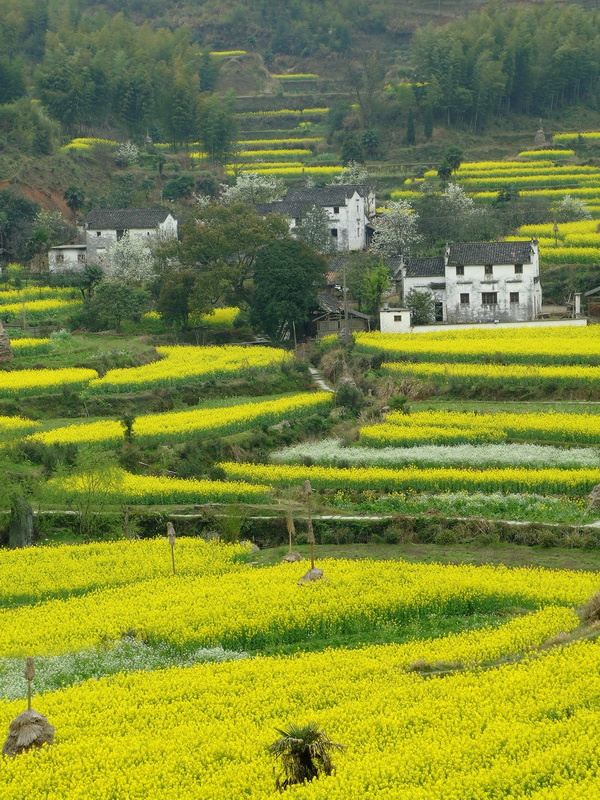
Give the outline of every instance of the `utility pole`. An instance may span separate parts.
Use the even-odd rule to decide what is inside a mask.
[[[349,342],[348,309],[347,302],[347,283],[346,276],[347,262],[344,258],[342,269],[343,283],[342,287],[343,293],[343,319],[342,340],[346,346]]]

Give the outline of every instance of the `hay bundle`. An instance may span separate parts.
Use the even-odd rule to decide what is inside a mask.
[[[15,718],[10,724],[9,733],[2,750],[2,754],[8,756],[14,756],[34,748],[39,749],[45,744],[53,744],[55,728],[50,724],[45,716],[32,709],[28,709]]]

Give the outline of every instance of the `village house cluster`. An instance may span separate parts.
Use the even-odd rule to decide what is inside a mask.
[[[538,318],[542,305],[538,244],[535,240],[505,242],[456,242],[447,244],[444,253],[434,257],[401,256],[387,259],[396,293],[402,305],[411,291],[428,293],[434,301],[436,323],[441,324],[532,321]],[[344,310],[339,299],[340,277],[349,252],[368,250],[377,215],[375,194],[368,185],[341,185],[322,187],[290,188],[279,201],[257,205],[256,210],[262,214],[278,213],[288,218],[292,234],[309,208],[316,206],[325,209],[331,235],[339,255],[332,262],[331,285],[338,285],[338,297],[319,295],[319,335],[339,330]],[[102,263],[104,256],[128,231],[131,236],[147,242],[149,247],[161,239],[177,238],[178,222],[169,211],[158,209],[96,209],[86,216],[79,230],[77,242],[54,247],[49,252],[49,268],[51,272],[83,269],[86,263]],[[394,318],[386,316],[386,325],[399,332],[410,328],[410,316],[405,310]],[[350,314],[352,330],[369,329],[368,316],[346,306],[346,314]]]

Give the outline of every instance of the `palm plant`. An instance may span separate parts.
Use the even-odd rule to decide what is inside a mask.
[[[312,722],[304,725],[291,725],[287,731],[276,729],[282,736],[268,747],[269,752],[281,761],[282,771],[276,780],[276,787],[280,792],[292,785],[308,782],[322,774],[330,775],[334,769],[330,754],[332,750],[343,750],[343,745],[331,742],[326,734],[318,728],[316,723]]]

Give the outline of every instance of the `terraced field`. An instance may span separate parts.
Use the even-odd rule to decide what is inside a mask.
[[[35,656],[34,706],[55,728],[54,743],[4,761],[0,797],[53,796],[66,800],[79,798],[83,773],[87,796],[166,799],[200,794],[209,800],[246,796],[258,800],[278,797],[269,745],[286,726],[313,721],[344,749],[334,756],[335,772],[289,790],[295,797],[349,800],[401,796],[415,800],[436,800],[473,795],[488,800],[501,796],[542,800],[595,796],[599,778],[587,738],[600,729],[596,644],[574,610],[597,589],[597,574],[520,569],[338,560],[321,562],[328,580],[301,587],[302,563],[257,569],[246,564],[246,546],[177,542],[178,575],[172,575],[165,540],[0,552],[4,607],[0,612],[0,725],[4,728],[23,709],[26,684],[22,677],[23,655]],[[345,639],[377,631],[386,635],[386,643],[341,647]],[[296,654],[285,657],[276,650],[295,642]],[[17,575],[29,576],[25,586]]]

